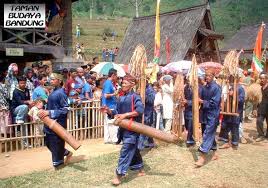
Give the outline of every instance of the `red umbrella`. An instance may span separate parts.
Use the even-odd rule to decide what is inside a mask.
[[[200,69],[201,68],[205,70],[211,70],[215,72],[217,74],[219,74],[223,67],[223,65],[219,63],[213,62],[206,62],[202,63],[198,65]]]

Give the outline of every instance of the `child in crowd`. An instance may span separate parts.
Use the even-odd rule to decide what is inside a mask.
[[[32,119],[33,122],[37,123],[36,126],[36,130],[35,128],[36,132],[35,131],[36,135],[41,136],[43,135],[43,129],[44,125],[41,121],[38,115],[39,111],[43,109],[44,107],[44,105],[45,101],[39,98],[34,101],[34,105],[30,110],[28,113],[28,114]],[[35,144],[36,146],[40,146],[42,141],[40,137],[38,137]]]

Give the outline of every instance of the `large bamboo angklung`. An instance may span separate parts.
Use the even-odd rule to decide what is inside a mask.
[[[170,134],[165,132],[140,123],[126,119],[120,121],[115,119],[114,124],[125,129],[138,133],[163,141],[169,143],[177,143],[178,141],[178,137],[174,136],[176,135]]]
[[[183,119],[182,115],[183,116],[182,110],[183,110],[182,102],[184,99],[184,78],[182,74],[178,74],[175,81],[174,85],[173,102],[174,103],[173,110],[173,115],[172,128],[172,132],[179,137],[183,136],[182,135],[183,125],[182,119]]]
[[[195,55],[194,54],[192,61],[192,70],[191,72],[192,76],[191,83],[193,93],[192,104],[193,123],[193,135],[196,142],[199,142],[200,140],[200,131],[199,114],[199,94],[198,89],[199,91],[198,80],[198,76],[197,63]]]
[[[44,121],[45,126],[47,126],[53,131],[61,138],[66,142],[75,150],[77,150],[81,145],[78,141],[74,139],[74,138],[71,134],[67,132],[67,130],[63,128],[60,124],[56,122],[56,120],[51,119],[47,116],[42,119],[43,123]]]

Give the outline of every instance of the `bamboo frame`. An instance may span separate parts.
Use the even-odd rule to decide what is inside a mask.
[[[184,78],[182,74],[178,74],[175,81],[174,86],[175,89],[173,95],[173,104],[174,102],[173,108],[173,112],[172,129],[172,133],[176,135],[178,138],[182,137],[183,127],[183,108],[184,108],[182,104],[183,104],[184,98]]]
[[[99,112],[100,104],[100,100],[96,100],[92,101],[85,101],[79,106],[72,105],[68,113],[67,118],[67,131],[73,135],[75,139],[82,140],[96,138],[103,138],[103,134],[104,134],[103,130],[104,122],[103,114]],[[5,131],[2,133],[0,128],[0,153],[3,153],[28,149],[33,148],[41,147],[45,146],[44,141],[44,134],[37,134],[37,126],[42,124],[42,122],[30,122],[22,125],[20,124],[13,124],[7,125]],[[25,147],[22,139],[26,140],[31,147]],[[38,146],[38,141],[41,143]],[[25,131],[22,130],[25,129]]]

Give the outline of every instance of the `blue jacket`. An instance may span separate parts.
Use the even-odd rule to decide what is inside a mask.
[[[68,99],[63,88],[55,88],[48,98],[47,109],[49,112],[49,116],[50,118],[55,120],[62,126],[66,129],[67,125],[67,115],[69,106],[68,103]],[[53,131],[46,126],[44,128],[44,132],[47,134],[55,134]]]
[[[16,88],[13,93],[13,95],[11,103],[11,111],[14,112],[15,108],[21,105],[24,105],[25,104],[24,101],[30,100],[30,94],[28,89],[26,87],[24,91],[20,90],[22,89]]]
[[[187,104],[185,108],[184,114],[184,118],[187,119],[192,119],[192,102],[193,94],[191,86],[188,84],[187,84],[184,89],[184,96],[187,101]],[[199,93],[199,97],[201,96],[202,92],[202,87],[204,86],[199,85],[199,89],[198,87],[199,91],[198,91]]]
[[[245,92],[244,88],[240,85],[238,85],[238,110],[239,116],[233,116],[225,115],[223,116],[223,120],[222,124],[228,123],[239,124],[241,121],[242,123],[243,115],[243,108],[245,100]]]
[[[212,82],[203,87],[202,90],[201,99],[203,100],[202,109],[202,114],[201,123],[204,124],[211,125],[215,125],[219,124],[220,107],[221,99],[221,87],[214,81],[212,81]]]
[[[144,123],[147,125],[152,125],[153,123],[153,118],[154,106],[155,92],[152,86],[151,85],[147,85],[145,95],[145,102],[144,119]]]
[[[132,108],[132,102],[133,100],[133,105],[134,111],[138,112],[139,116],[134,118],[133,121],[135,121],[141,123],[142,121],[142,116],[144,112],[144,106],[142,103],[141,97],[137,94],[134,92],[132,91],[120,97],[117,104],[116,110],[113,110],[113,115],[120,114],[128,113],[133,111]],[[120,128],[119,133],[123,140],[123,143],[127,143],[134,144],[138,141],[139,134],[132,131],[127,130],[122,128]]]

